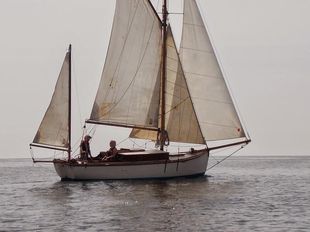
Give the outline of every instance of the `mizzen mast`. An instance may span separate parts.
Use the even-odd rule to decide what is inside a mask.
[[[68,105],[68,161],[70,161],[71,157],[71,52],[72,46],[70,43],[68,52],[69,54],[69,71],[68,84],[69,88]]]
[[[164,137],[166,133],[165,132],[165,108],[166,100],[165,102],[166,82],[166,59],[167,49],[166,45],[167,31],[167,19],[168,15],[167,8],[167,0],[163,0],[162,11],[163,18],[162,21],[162,65],[161,86],[161,114],[160,137],[160,150],[163,150],[165,141]]]

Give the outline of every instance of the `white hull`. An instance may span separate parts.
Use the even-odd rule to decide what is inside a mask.
[[[205,150],[194,154],[187,154],[183,157],[172,157],[168,159],[170,160],[152,161],[118,162],[95,163],[71,164],[64,162],[55,161],[54,166],[57,173],[62,179],[83,180],[91,180],[132,179],[155,178],[166,178],[186,176],[201,175],[205,173],[207,167],[209,155],[208,156],[208,151]]]

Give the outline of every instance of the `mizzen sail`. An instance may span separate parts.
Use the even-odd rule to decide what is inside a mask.
[[[207,32],[195,0],[184,0],[184,7],[183,30],[180,49],[180,56],[188,86],[203,135],[207,141],[229,139],[246,137],[226,84]]]
[[[117,0],[113,25],[107,57],[96,97],[91,114],[89,122],[106,124],[125,125],[132,125],[136,126],[157,128],[158,124],[159,90],[159,86],[161,51],[161,24],[154,10],[152,9],[148,0]]]
[[[33,141],[34,144],[39,144],[54,147],[64,148],[64,150],[69,149],[69,91],[69,72],[70,64],[69,66],[70,58],[70,49],[66,55],[58,78],[52,98],[47,110],[40,125],[35,137]]]

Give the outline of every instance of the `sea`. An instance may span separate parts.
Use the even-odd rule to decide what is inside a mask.
[[[164,180],[132,180],[110,181],[61,181],[54,170],[53,166],[45,164],[33,165],[30,159],[0,159],[0,231],[229,231],[233,232],[246,231],[265,231],[269,232],[280,231],[310,231],[310,156],[235,156],[211,169],[203,176],[193,178],[179,178]],[[220,158],[210,157],[210,163],[216,163]]]

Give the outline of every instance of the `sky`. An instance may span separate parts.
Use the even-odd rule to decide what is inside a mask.
[[[225,76],[245,125],[253,141],[240,153],[244,155],[308,155],[310,150],[310,108],[308,103],[310,98],[310,0],[197,0],[205,23],[207,27]],[[78,142],[84,120],[89,117],[103,67],[112,24],[115,1],[109,0],[0,0],[0,84],[1,127],[0,134],[1,147],[0,158],[14,158],[29,157],[29,145],[32,141],[51,98],[63,59],[69,44],[73,46],[72,56],[73,62],[73,140]],[[97,145],[93,150],[98,151],[106,149],[111,136],[119,141],[128,137],[129,129],[99,128],[106,137],[97,139],[102,146]],[[177,44],[180,39],[182,14],[171,14],[170,19]],[[182,0],[170,0],[169,11],[175,13],[182,12]],[[153,0],[154,5],[160,10],[162,4],[157,0]]]

